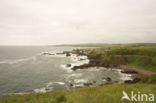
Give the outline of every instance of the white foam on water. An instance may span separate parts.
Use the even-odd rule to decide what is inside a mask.
[[[31,60],[35,61],[36,60],[36,56],[32,56],[34,57],[25,58],[13,60],[10,60],[0,61],[0,64],[14,64],[27,61]]]
[[[73,88],[74,86],[74,88],[79,87],[84,87],[84,85],[82,84],[74,84]]]
[[[86,83],[88,81],[84,79],[76,79],[75,78],[74,83]]]
[[[69,79],[71,77],[78,77],[82,76],[82,73],[79,73],[75,74],[77,73],[69,75],[68,74]]]
[[[60,65],[61,67],[62,68],[68,72],[72,72],[71,68],[73,67],[71,66],[72,67],[68,67],[65,65]]]
[[[73,63],[69,63],[72,65],[70,67],[67,67],[67,65],[64,65],[64,64],[60,66],[64,69],[68,71],[66,72],[72,72],[72,70],[71,70],[74,66],[78,66],[89,63],[89,61],[87,57],[88,56],[78,56],[75,54],[71,54],[70,58],[72,62],[73,60]]]
[[[88,71],[100,71],[102,68],[93,67],[89,67]]]
[[[39,89],[35,89],[34,92],[37,93],[46,93],[47,92],[46,88],[41,88]]]
[[[59,52],[43,52],[38,54],[44,56],[49,57],[58,57],[62,58],[66,57],[66,54],[60,54],[62,53],[58,54],[57,53]],[[47,54],[43,55],[44,53],[48,53]]]
[[[116,69],[119,74],[120,74],[121,78],[119,78],[123,81],[128,80],[133,80],[132,75],[130,74],[121,73],[122,70],[120,69]]]
[[[65,85],[65,83],[63,82],[50,82],[48,83],[47,83],[46,87],[49,87],[53,85],[54,84]]]
[[[83,61],[88,60],[88,57],[86,56],[78,56],[75,54],[71,54],[70,58],[71,57],[70,59],[73,61]]]
[[[8,95],[12,96],[13,95],[21,95],[30,94],[27,92],[22,92],[18,93],[9,93]]]

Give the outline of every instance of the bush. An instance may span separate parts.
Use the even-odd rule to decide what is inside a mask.
[[[66,102],[65,101],[67,100],[65,96],[64,95],[60,95],[56,97],[56,103]]]

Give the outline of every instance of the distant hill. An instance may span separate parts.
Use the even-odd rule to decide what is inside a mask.
[[[147,49],[152,48],[156,49],[156,43],[134,43],[120,44],[114,44],[100,43],[87,43],[85,44],[69,44],[55,45],[53,46],[59,46],[63,47],[61,46],[68,47],[96,47],[111,48],[117,48],[124,47],[139,48],[149,48]]]

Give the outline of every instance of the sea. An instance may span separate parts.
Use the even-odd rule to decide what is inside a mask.
[[[84,86],[84,83],[92,83],[91,87],[94,86],[107,83],[109,81],[107,81],[102,78],[109,77],[113,80],[112,81],[122,82],[127,79],[131,79],[130,75],[124,74],[122,74],[120,69],[110,69],[102,67],[93,67],[84,69],[80,69],[75,71],[71,70],[72,67],[81,65],[89,62],[89,61],[86,56],[78,56],[75,54],[71,54],[71,56],[67,56],[64,54],[60,54],[64,51],[70,51],[74,49],[85,49],[89,47],[70,47],[38,46],[0,46],[0,97],[2,97],[10,95],[21,95],[33,92],[40,93],[40,92],[55,91],[63,90],[76,89],[76,88]],[[70,66],[66,66],[70,64],[72,65]]]

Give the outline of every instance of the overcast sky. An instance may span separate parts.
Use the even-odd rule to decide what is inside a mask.
[[[156,42],[156,0],[0,0],[0,45],[52,45],[57,44],[80,43],[121,43],[144,42]]]

